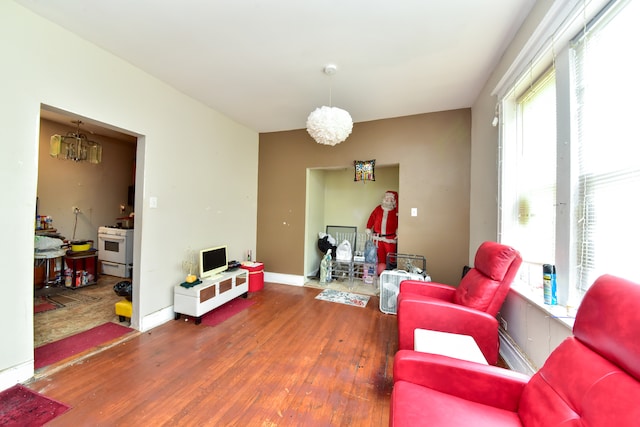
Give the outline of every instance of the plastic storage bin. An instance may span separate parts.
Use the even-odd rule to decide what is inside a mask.
[[[264,264],[259,262],[247,262],[240,264],[242,269],[248,270],[249,284],[248,288],[249,292],[256,292],[264,288]]]

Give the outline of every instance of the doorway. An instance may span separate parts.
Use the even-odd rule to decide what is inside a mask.
[[[135,213],[135,199],[132,195],[136,178],[137,137],[87,118],[42,105],[40,125],[37,198],[37,215],[49,217],[51,233],[44,233],[48,237],[71,241],[86,240],[96,249],[98,226],[117,224],[118,218],[129,217]],[[40,289],[34,282],[34,307],[44,299],[50,305],[42,312],[34,311],[34,347],[66,337],[109,321],[119,322],[113,305],[121,299],[113,290],[113,284],[126,279],[121,277],[101,275],[99,262],[92,259],[89,266],[83,264],[77,268],[83,270],[83,276],[88,281],[70,281],[64,271],[71,268],[68,260],[59,263],[57,274],[60,279]],[[50,153],[52,135],[64,135],[70,133],[81,134],[101,146],[101,162],[77,161],[52,157]]]
[[[317,246],[318,242],[318,233],[325,231],[327,225],[342,226],[356,226],[358,232],[364,231],[372,210],[381,203],[384,193],[388,190],[398,191],[400,203],[403,197],[399,191],[399,164],[375,165],[375,181],[354,181],[354,168],[311,168],[307,169],[304,267],[305,277],[310,277],[315,275],[318,269],[322,255]]]

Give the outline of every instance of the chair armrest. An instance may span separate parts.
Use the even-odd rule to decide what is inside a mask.
[[[398,381],[405,381],[475,402],[511,411],[517,411],[522,391],[529,380],[528,376],[517,372],[493,366],[455,359],[444,356],[417,352],[409,350],[400,350],[394,357],[393,377],[394,383]]]
[[[435,282],[428,282],[413,280],[405,280],[400,283],[400,294],[405,293],[415,294],[427,297],[440,299],[447,301],[452,301],[457,288],[448,285]]]
[[[463,306],[435,299],[427,298],[409,294],[400,294],[398,298],[398,349],[403,350],[414,350],[414,330],[419,328],[437,331],[468,335],[473,337],[489,364],[493,365],[497,363],[499,345],[498,334],[498,320],[487,313]]]

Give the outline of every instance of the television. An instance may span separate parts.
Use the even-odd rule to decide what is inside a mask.
[[[213,247],[201,250],[199,256],[199,275],[200,279],[203,279],[218,275],[227,270],[228,266],[227,255],[227,249],[226,245],[220,245],[222,246]]]

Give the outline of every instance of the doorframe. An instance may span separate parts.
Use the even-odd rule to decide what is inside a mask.
[[[64,117],[67,122],[74,120],[82,120],[85,124],[104,129],[110,132],[116,132],[136,138],[136,150],[135,173],[134,180],[135,184],[134,213],[134,243],[133,250],[134,256],[132,276],[132,298],[133,310],[131,320],[131,326],[133,329],[140,330],[142,324],[141,305],[140,301],[143,297],[140,285],[140,275],[142,230],[145,158],[146,146],[146,137],[144,135],[106,123],[45,104],[40,104],[39,121],[52,119],[43,116],[42,111],[53,113],[55,116]],[[39,174],[40,163],[38,155],[36,174]],[[36,184],[36,192],[34,199],[37,195],[38,188]],[[40,141],[40,134],[37,140]],[[63,124],[68,125],[65,121]],[[32,325],[34,321],[32,318]]]

